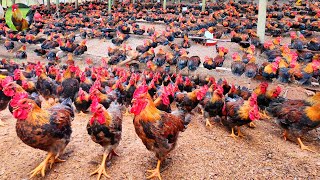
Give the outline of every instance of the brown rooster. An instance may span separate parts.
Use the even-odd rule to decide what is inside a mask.
[[[133,121],[136,133],[142,141],[148,150],[154,152],[158,160],[157,167],[153,170],[147,171],[153,174],[147,177],[149,179],[153,177],[157,177],[161,180],[160,169],[161,162],[165,159],[169,152],[173,150],[176,144],[179,132],[184,130],[189,123],[190,119],[185,117],[185,112],[181,111],[175,111],[171,113],[168,113],[158,110],[153,102],[153,101],[148,93],[148,86],[141,86],[137,88],[134,94],[133,105],[131,112],[135,115]]]
[[[288,132],[296,137],[299,144],[302,150],[306,150],[316,152],[303,144],[300,138],[307,132],[320,126],[320,103],[319,98],[316,104],[311,105],[306,103],[302,101],[292,100],[288,100],[281,98],[270,103],[270,105],[266,110],[279,120],[276,122],[285,130],[283,135],[286,141],[288,134]]]
[[[113,102],[107,110],[104,107],[104,106],[98,103],[96,98],[91,105],[91,110],[93,114],[87,125],[87,131],[91,138],[94,142],[100,144],[104,149],[103,158],[101,163],[98,169],[94,171],[91,175],[98,174],[97,180],[99,180],[102,174],[109,178],[111,177],[106,173],[105,167],[106,169],[106,160],[111,160],[112,156],[117,155],[114,150],[118,146],[121,139],[122,127],[122,115],[120,105]]]
[[[247,124],[251,122],[260,118],[260,115],[259,110],[257,104],[257,96],[254,94],[252,94],[248,101],[244,101],[242,98],[238,98],[234,99],[228,98],[226,99],[226,103],[222,110],[225,117],[226,118],[222,118],[222,124],[231,128],[232,132],[230,136],[234,138],[234,140],[237,136],[234,133],[234,129],[237,125],[238,129],[238,137],[239,137],[243,136],[243,135],[240,130],[240,126]]]
[[[40,149],[49,153],[43,162],[31,172],[31,178],[35,176],[40,173],[43,176],[45,176],[45,171],[48,165],[52,166],[56,162],[63,162],[65,161],[58,158],[63,152],[65,148],[70,141],[70,137],[72,132],[71,127],[71,122],[74,116],[71,99],[67,99],[60,104],[55,106],[51,108],[47,111],[40,108],[34,101],[30,99],[25,98],[18,101],[17,105],[14,109],[13,116],[17,119],[16,128],[17,136],[26,144],[34,148]]]

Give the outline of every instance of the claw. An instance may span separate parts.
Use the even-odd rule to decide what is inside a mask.
[[[98,174],[97,179],[98,180],[100,179],[102,175],[103,175],[108,178],[112,178],[106,173],[106,166],[105,168],[106,164],[105,165],[106,161],[106,160],[108,156],[105,152],[103,155],[103,157],[102,161],[100,165],[95,171],[90,174],[90,176],[95,175],[93,174]]]
[[[235,139],[235,141],[237,137],[234,133],[234,128],[232,128],[232,132],[229,136]]]
[[[317,152],[311,149],[307,146],[303,144],[300,138],[297,138],[299,144],[302,150],[305,150],[316,153]]]
[[[44,177],[45,175],[46,166],[47,166],[50,161],[51,158],[55,158],[54,157],[53,153],[49,152],[46,158],[43,162],[41,162],[39,166],[38,166],[33,170],[29,173],[31,174],[30,179],[34,177],[38,174],[41,173],[41,176]]]
[[[210,119],[206,119],[206,126],[211,127],[212,127],[212,125],[209,120]]]
[[[0,127],[4,127],[5,125],[5,124],[0,118]]]
[[[241,133],[240,128],[239,126],[237,130],[238,136],[239,137],[245,137],[245,135]]]
[[[156,177],[160,180],[162,180],[160,172],[160,166],[161,162],[162,161],[158,160],[156,169],[152,170],[147,170],[147,172],[153,173],[146,178],[148,179],[152,179],[150,178]]]

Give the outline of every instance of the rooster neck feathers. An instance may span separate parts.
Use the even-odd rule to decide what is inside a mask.
[[[154,103],[151,99],[151,97],[149,97],[145,99],[147,102],[147,104],[144,109],[143,108],[139,115],[136,116],[139,118],[136,118],[142,120],[155,121],[160,120],[161,116],[161,111],[157,109]]]

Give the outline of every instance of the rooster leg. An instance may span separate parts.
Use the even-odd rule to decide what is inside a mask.
[[[125,112],[124,116],[131,116],[131,113],[129,113],[129,108],[126,108],[126,112]]]
[[[49,152],[47,156],[43,162],[42,161],[38,167],[37,167],[32,171],[29,173],[31,174],[30,179],[37,175],[39,173],[41,173],[41,176],[44,177],[45,175],[45,173],[46,167],[51,160],[49,159],[54,158],[54,154],[50,152]]]
[[[66,161],[67,160],[63,160],[58,157],[59,155],[58,153],[57,155],[49,160],[50,165],[49,166],[50,170],[51,169],[54,163],[61,163]]]
[[[246,136],[242,133],[241,132],[240,127],[237,128],[238,137],[244,137]]]
[[[101,178],[102,174],[108,178],[110,178],[110,177],[106,172],[106,162],[108,155],[105,153],[104,152],[102,161],[99,167],[95,171],[90,174],[90,176],[95,175],[93,174],[98,174],[97,179],[98,180]]]
[[[286,130],[284,130],[283,135],[284,140],[286,141],[288,138],[288,134]]]
[[[235,139],[238,137],[234,134],[234,128],[233,127],[231,128],[232,132],[229,136]]]
[[[4,127],[5,125],[5,124],[1,119],[0,117],[0,127]]]
[[[212,123],[211,125],[209,118],[206,118],[206,126],[211,127],[212,127]]]
[[[113,156],[115,156],[119,157],[119,156],[114,150],[110,150],[112,151],[110,152],[107,160],[110,161],[111,160]]]
[[[255,128],[257,126],[252,122],[251,122],[247,125],[251,128]]]
[[[79,118],[80,117],[86,117],[86,114],[81,111],[78,113]]]
[[[315,151],[311,149],[307,146],[303,144],[300,138],[297,138],[299,144],[302,150],[305,150],[310,151],[315,153]]]
[[[154,177],[158,177],[160,179],[158,180],[162,180],[160,173],[160,166],[161,162],[162,161],[158,160],[156,169],[152,170],[147,170],[147,172],[153,173],[151,175],[146,178],[149,179],[150,179]]]

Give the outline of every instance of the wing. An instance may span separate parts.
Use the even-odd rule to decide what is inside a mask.
[[[134,122],[136,131],[138,135],[147,148],[147,149],[155,152],[158,158],[162,158],[173,149],[177,140],[179,132],[183,131],[184,127],[183,120],[173,114],[162,112],[161,117],[162,118],[157,121],[152,122],[140,119],[135,119]]]

